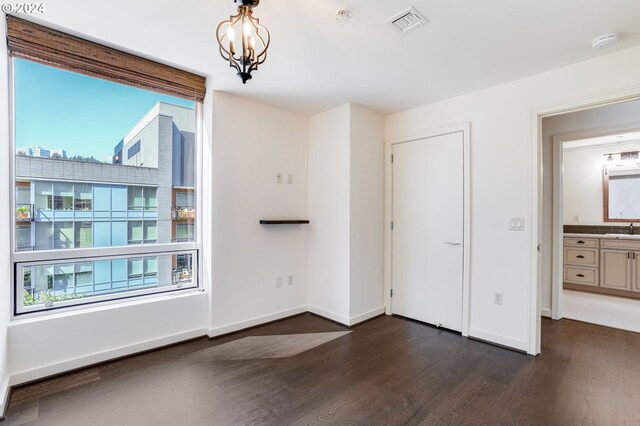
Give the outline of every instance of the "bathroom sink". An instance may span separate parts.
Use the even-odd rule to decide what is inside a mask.
[[[640,235],[619,234],[618,234],[605,234],[605,237],[609,238],[624,239],[640,240]]]

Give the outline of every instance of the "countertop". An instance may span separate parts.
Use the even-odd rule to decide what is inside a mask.
[[[623,234],[599,234],[577,233],[564,233],[564,237],[573,238],[596,238],[619,239],[640,240],[640,235],[634,234],[635,235]]]

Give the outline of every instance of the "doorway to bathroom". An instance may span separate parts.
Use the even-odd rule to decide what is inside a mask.
[[[640,100],[635,100],[542,118],[542,169],[540,253],[540,304],[542,316],[557,320],[567,318],[631,331],[640,332],[640,234],[634,229],[640,225]]]

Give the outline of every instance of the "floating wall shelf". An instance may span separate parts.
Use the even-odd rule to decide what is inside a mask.
[[[298,224],[309,224],[309,220],[273,220],[262,219],[261,221],[260,219],[260,224],[265,225],[279,225]]]

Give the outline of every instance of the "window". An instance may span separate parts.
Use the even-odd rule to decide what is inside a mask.
[[[185,242],[194,240],[194,224],[190,223],[176,223],[176,242]]]
[[[79,183],[75,185],[74,210],[87,211],[93,210],[93,196],[92,185],[88,184],[81,184]]]
[[[128,210],[142,210],[144,206],[143,189],[142,187],[128,187]]]
[[[13,67],[15,132],[12,147],[15,190],[11,205],[14,212],[12,260],[14,267],[14,316],[85,304],[197,287],[199,246],[195,216],[197,153],[197,115],[204,93],[204,78],[60,33],[9,15],[7,19],[7,37]],[[177,229],[171,215],[176,191],[186,193],[178,198],[192,211]],[[55,34],[55,49],[43,50],[28,42],[33,35]]]
[[[129,148],[128,149],[128,159],[130,159],[141,151],[140,150],[141,141],[139,140]]]
[[[73,184],[64,182],[54,182],[53,185],[54,189],[53,202],[53,206],[54,210],[73,210]]]

